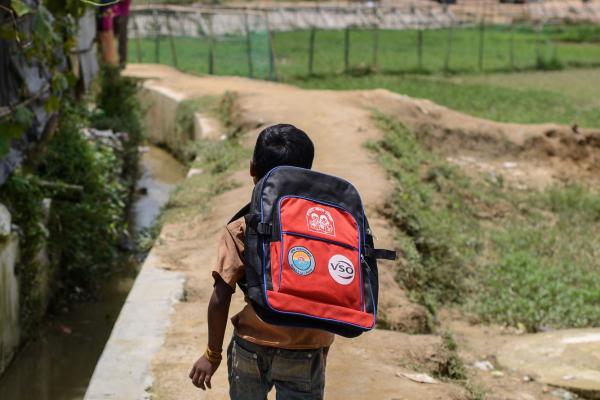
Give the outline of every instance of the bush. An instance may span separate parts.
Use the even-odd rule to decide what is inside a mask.
[[[50,244],[58,270],[58,281],[65,294],[79,296],[88,292],[93,293],[99,282],[99,278],[110,271],[119,254],[118,243],[126,231],[125,212],[129,190],[120,177],[122,162],[113,150],[90,142],[84,137],[82,130],[85,121],[79,117],[81,110],[70,106],[62,116],[57,134],[50,144],[45,158],[38,171],[41,178],[80,186],[84,189],[78,201],[56,200],[52,206]]]

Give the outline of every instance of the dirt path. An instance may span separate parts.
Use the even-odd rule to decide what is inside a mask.
[[[222,94],[229,90],[239,94],[240,118],[248,126],[260,127],[279,122],[293,123],[306,131],[316,144],[315,169],[343,177],[354,183],[362,195],[379,246],[393,246],[393,231],[377,213],[391,192],[392,185],[364,146],[365,141],[380,137],[371,119],[371,110],[376,109],[397,118],[414,131],[422,142],[469,172],[500,173],[511,183],[533,187],[543,187],[556,181],[574,179],[596,182],[600,165],[600,132],[550,124],[540,125],[503,124],[468,116],[423,100],[413,99],[383,90],[337,92],[333,91],[309,91],[285,85],[232,77],[195,77],[159,65],[132,65],[125,74],[149,80],[146,86],[154,86],[183,98]],[[186,276],[187,301],[176,305],[167,339],[152,363],[153,393],[160,399],[227,399],[226,367],[222,367],[215,377],[213,390],[203,395],[188,382],[187,373],[193,360],[203,351],[206,341],[206,305],[212,289],[211,269],[216,257],[216,242],[224,224],[250,196],[252,185],[247,170],[243,169],[233,174],[240,186],[213,199],[211,215],[204,216],[199,213],[185,223],[166,225],[155,249],[165,268],[183,272]],[[376,330],[351,341],[337,337],[328,362],[326,395],[328,399],[468,399],[465,389],[453,383],[419,384],[402,377],[401,372],[414,371],[433,373],[447,367],[448,355],[443,351],[440,336]],[[448,329],[454,332],[472,382],[482,386],[489,399],[550,399],[552,388],[527,380],[517,371],[482,371],[472,367],[474,362],[493,358],[495,350],[506,343],[511,334],[493,327],[472,326],[455,315],[441,315],[442,330]],[[426,316],[423,308],[410,302],[394,280],[395,272],[393,263],[383,262],[380,268],[380,309],[394,328],[406,332],[423,331]],[[231,312],[237,312],[243,305],[242,294],[236,293]],[[247,147],[252,147],[259,127],[245,136]]]
[[[315,169],[346,178],[355,184],[362,195],[379,246],[393,246],[392,231],[378,216],[376,208],[383,204],[391,189],[382,171],[363,146],[365,140],[378,138],[378,133],[370,119],[370,112],[358,104],[346,93],[306,91],[288,86],[235,78],[214,77],[202,78],[185,75],[163,67],[134,66],[127,70],[128,75],[158,79],[152,83],[187,96],[221,95],[228,89],[239,93],[243,119],[255,121],[261,125],[283,122],[295,124],[310,134],[316,146]],[[203,395],[188,382],[187,373],[193,360],[203,351],[206,341],[206,305],[212,289],[211,268],[216,258],[216,244],[221,229],[228,219],[250,196],[252,185],[246,169],[233,174],[241,186],[214,198],[211,215],[204,217],[199,215],[184,224],[165,226],[156,248],[157,254],[168,268],[185,272],[187,301],[176,305],[167,339],[151,366],[155,380],[152,390],[159,399],[178,399],[193,398],[222,399],[227,397],[226,367],[220,368],[214,379],[213,390]],[[439,355],[441,339],[431,335],[410,335],[399,332],[377,330],[352,341],[337,337],[328,364],[327,399],[460,399],[465,398],[463,388],[453,384],[426,385],[413,382],[399,375],[400,371],[410,371],[404,365],[434,364],[445,360]],[[420,307],[410,303],[394,281],[393,263],[385,262],[381,265],[381,295],[380,306],[400,320],[407,320],[421,313]],[[231,313],[237,312],[244,305],[241,293],[235,294]],[[255,138],[255,132],[246,139],[251,147]]]

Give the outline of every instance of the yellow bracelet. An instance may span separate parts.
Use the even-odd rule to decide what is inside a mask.
[[[222,351],[213,351],[208,346],[205,352],[205,356],[209,362],[214,363],[214,362],[218,362],[222,360]]]

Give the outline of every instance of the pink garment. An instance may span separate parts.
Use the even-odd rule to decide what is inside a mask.
[[[100,27],[101,31],[108,31],[113,30],[114,23],[114,17],[121,16],[129,16],[130,12],[130,8],[131,0],[121,0],[121,1],[113,5],[104,8],[102,12],[101,22]]]

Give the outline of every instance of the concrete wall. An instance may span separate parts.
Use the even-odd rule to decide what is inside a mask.
[[[11,215],[4,205],[0,204],[0,377],[11,361],[21,343],[20,316],[20,290],[19,277],[16,270],[19,259],[19,237],[12,225]],[[36,281],[38,285],[35,289],[40,298],[40,305],[43,315],[51,296],[53,277],[49,268],[49,263],[46,246],[42,245],[40,250],[35,259],[36,263],[41,266]],[[41,205],[47,221],[50,205],[50,200],[45,200]]]
[[[18,258],[19,248],[18,246],[19,242],[17,234],[11,233],[0,238],[0,376],[8,365],[20,343],[19,316],[19,285],[17,277],[15,273],[15,268]]]

